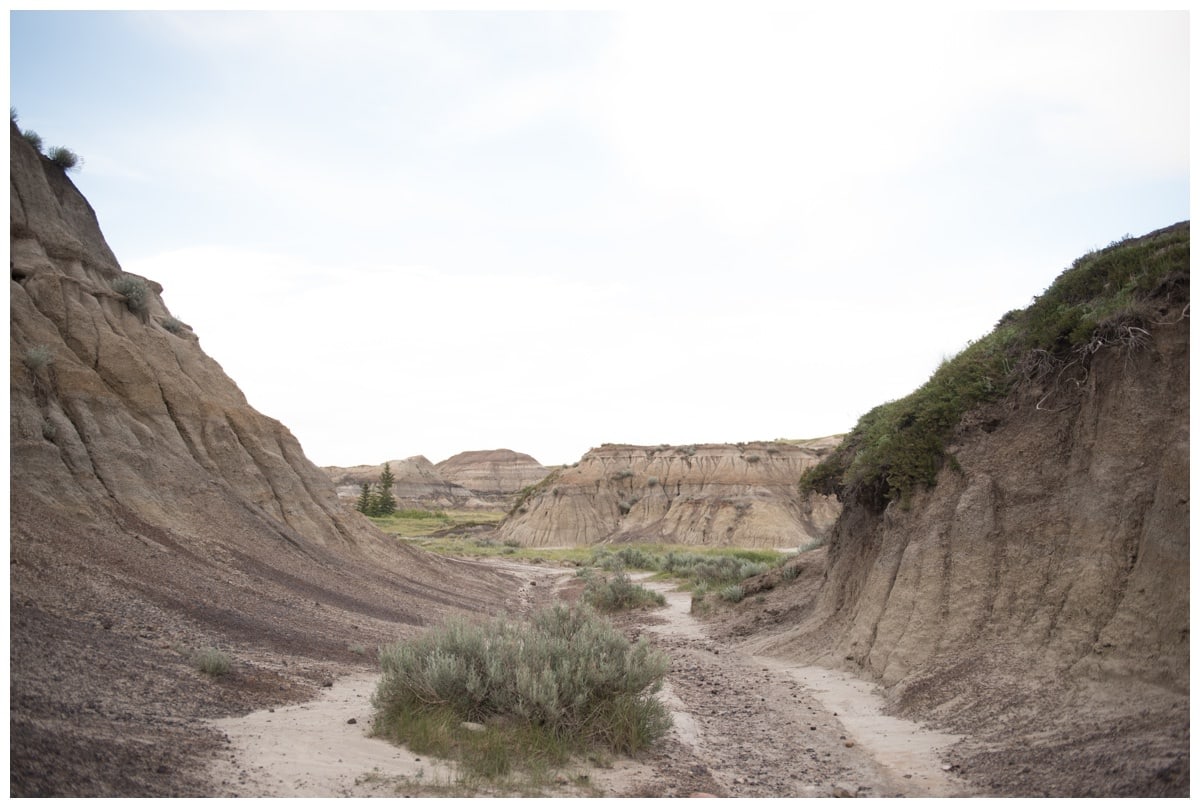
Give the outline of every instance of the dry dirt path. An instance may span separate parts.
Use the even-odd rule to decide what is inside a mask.
[[[696,793],[738,797],[831,796],[957,796],[969,793],[965,785],[945,770],[937,752],[958,738],[925,730],[913,723],[883,715],[870,686],[841,672],[793,666],[781,661],[739,654],[709,639],[702,623],[690,615],[690,594],[671,591],[666,584],[650,583],[668,598],[667,608],[621,618],[630,636],[643,636],[670,656],[671,668],[662,697],[673,713],[674,727],[666,739],[640,759],[571,774],[587,774],[588,793],[609,796],[686,796]],[[438,786],[453,779],[449,767],[369,736],[370,700],[378,674],[358,673],[338,680],[315,701],[214,722],[230,741],[228,752],[213,765],[214,790],[221,796],[416,796],[452,793]],[[522,576],[522,599],[532,605],[549,599],[555,586],[571,582],[561,571],[507,564]]]

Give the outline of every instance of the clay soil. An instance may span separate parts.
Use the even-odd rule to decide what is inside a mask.
[[[455,796],[496,793],[486,788],[456,786],[451,766],[370,737],[370,697],[379,673],[369,653],[313,654],[311,649],[242,645],[233,674],[215,679],[195,672],[169,635],[132,637],[13,604],[14,654],[24,661],[11,722],[13,794],[264,797]],[[662,696],[674,715],[674,728],[664,740],[635,759],[581,764],[533,790],[499,791],[553,796],[673,797],[703,794],[724,797],[844,796],[1001,796],[1090,793],[1088,785],[1121,776],[1121,759],[1158,754],[1116,725],[1101,737],[1081,736],[1075,746],[1036,750],[1030,739],[1061,736],[1062,716],[1051,712],[1041,724],[1028,719],[1012,737],[980,737],[899,717],[871,684],[846,673],[753,653],[751,639],[791,623],[819,584],[819,563],[794,582],[750,595],[738,605],[716,604],[704,614],[692,615],[690,595],[653,582],[668,598],[668,607],[622,615],[616,621],[631,638],[643,637],[666,652],[672,662]],[[582,583],[570,571],[495,561],[491,566],[512,586],[503,607],[518,612],[577,596]],[[1161,793],[1186,789],[1187,769],[1164,759]],[[1102,743],[1113,771],[1097,770],[1088,749]],[[63,682],[72,686],[69,700],[60,695]],[[137,655],[138,665],[120,663]]]

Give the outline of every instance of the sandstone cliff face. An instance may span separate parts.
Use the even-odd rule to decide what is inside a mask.
[[[798,445],[781,442],[675,447],[649,447],[606,445],[588,452],[575,466],[552,473],[524,500],[500,527],[500,538],[531,546],[566,546],[629,541],[752,547],[795,547],[821,537],[836,517],[839,508],[832,497],[800,495],[796,486],[801,474],[838,443],[836,437]]]
[[[113,288],[122,271],[102,237],[95,214],[64,173],[27,144],[13,125],[10,150],[10,359],[12,762],[13,794],[179,793],[181,780],[154,776],[156,764],[172,772],[185,764],[170,758],[183,725],[155,723],[171,699],[185,699],[193,710],[232,710],[209,701],[202,683],[180,691],[178,683],[197,676],[179,648],[249,645],[307,659],[346,657],[351,643],[368,648],[448,612],[494,609],[506,583],[497,575],[401,548],[339,502],[331,486],[283,425],[256,412],[188,328],[171,318],[159,296],[160,286],[147,280],[143,307]],[[121,676],[96,675],[97,665],[141,678],[137,687],[121,689]],[[156,739],[154,754],[145,754],[138,737]],[[119,699],[144,700],[132,712]],[[172,781],[163,793],[147,783]]]

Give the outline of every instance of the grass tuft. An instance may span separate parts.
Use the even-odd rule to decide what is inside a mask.
[[[207,647],[195,652],[192,658],[192,664],[201,672],[215,677],[228,674],[232,668],[232,661],[229,655],[213,647]]]

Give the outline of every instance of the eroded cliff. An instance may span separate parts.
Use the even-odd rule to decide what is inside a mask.
[[[444,613],[494,608],[509,590],[502,576],[402,548],[339,502],[329,482],[283,425],[256,412],[187,326],[166,311],[154,281],[125,275],[104,240],[93,210],[63,171],[28,145],[12,125],[10,151],[11,766],[13,795],[160,795],[204,792],[186,747],[206,735],[185,718],[235,711],[255,687],[286,699],[327,675],[320,660],[346,661]],[[199,674],[189,661],[190,650],[211,645],[232,650],[236,674],[220,685]],[[257,648],[258,661],[239,659],[238,648]],[[276,666],[262,664],[261,654],[274,654]]]
[[[681,544],[753,547],[795,547],[820,539],[836,517],[839,508],[832,496],[800,494],[796,486],[802,474],[837,444],[837,437],[810,441],[651,447],[607,445],[589,451],[576,465],[554,472],[531,490],[500,527],[500,538],[531,546],[566,546],[635,541]]]
[[[847,439],[842,455],[812,477],[835,488],[848,501],[830,537],[825,581],[815,599],[796,610],[796,625],[752,640],[752,649],[857,669],[886,686],[897,708],[974,736],[974,761],[989,757],[996,785],[1011,793],[1092,795],[1188,793],[1189,612],[1189,226],[1185,223],[1084,258],[1026,312],[1008,315],[988,344],[1013,349],[1009,392],[976,396],[981,401],[955,420],[928,486],[902,474],[908,456],[895,450],[898,442],[928,448],[903,434],[954,393],[938,376],[915,396],[869,414]],[[969,356],[977,368],[1006,367]],[[1031,348],[1028,334],[1049,328]],[[1071,306],[1082,312],[1075,320],[1062,316]],[[1075,775],[1069,787],[1062,786],[1064,771]]]

